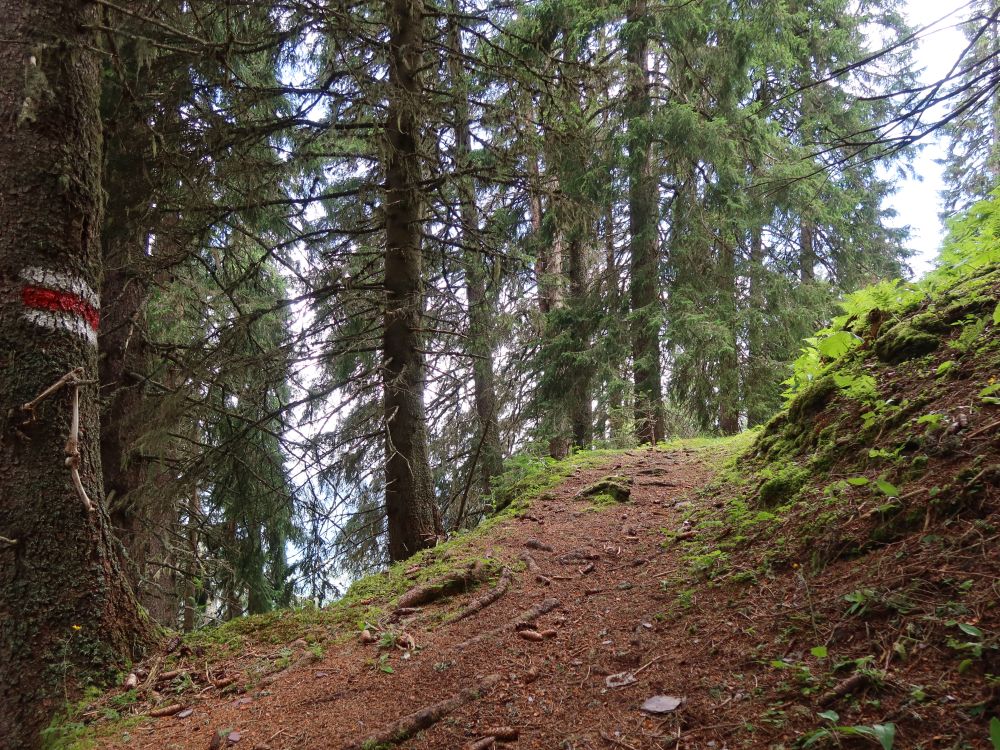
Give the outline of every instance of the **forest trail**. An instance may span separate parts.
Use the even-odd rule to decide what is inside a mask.
[[[442,607],[453,611],[478,597],[490,584],[428,606],[396,623],[380,622],[372,637],[394,632],[398,646],[362,642],[356,632],[346,641],[328,643],[321,657],[302,640],[268,650],[250,648],[224,664],[200,664],[219,683],[221,674],[243,683],[262,661],[289,664],[242,694],[192,689],[177,699],[189,711],[148,721],[100,742],[102,747],[183,748],[206,750],[218,731],[239,733],[220,743],[249,748],[350,748],[407,715],[458,695],[488,678],[497,683],[400,745],[408,750],[487,747],[491,728],[508,727],[517,732],[516,742],[497,746],[516,748],[632,748],[675,747],[677,738],[721,736],[716,710],[729,696],[712,697],[721,665],[699,658],[728,637],[724,629],[693,638],[666,618],[662,580],[679,566],[677,548],[665,544],[663,529],[680,530],[682,511],[711,476],[712,453],[685,449],[628,451],[598,468],[581,469],[514,518],[473,539],[462,549],[515,571],[509,590],[495,602],[461,621],[441,625]],[[578,492],[612,473],[628,479],[632,494],[626,502],[598,506]],[[538,618],[533,632],[548,632],[542,641],[528,640],[514,630],[520,614],[554,597],[559,606]],[[681,709],[657,717],[639,709],[648,698],[661,694],[683,698]],[[545,579],[524,567],[527,553]],[[192,655],[183,669],[199,670],[198,659]],[[503,629],[462,647],[463,643],[498,628]],[[627,684],[609,688],[619,673]]]

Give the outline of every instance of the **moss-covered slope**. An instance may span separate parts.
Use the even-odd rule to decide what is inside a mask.
[[[669,534],[688,563],[684,574],[666,583],[676,593],[676,615],[700,624],[699,607],[744,615],[742,632],[733,639],[762,670],[754,679],[761,698],[752,725],[769,724],[770,747],[829,746],[855,738],[898,748],[991,748],[990,721],[1000,714],[1000,306],[1000,266],[991,260],[951,268],[918,285],[884,284],[849,299],[846,314],[810,341],[789,384],[790,406],[763,428],[754,443],[705,494],[706,502],[693,506],[683,527]]]

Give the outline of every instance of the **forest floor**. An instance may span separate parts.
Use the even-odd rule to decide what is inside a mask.
[[[873,568],[840,559],[807,578],[797,561],[771,562],[765,574],[715,573],[726,556],[700,549],[695,538],[711,529],[697,514],[723,509],[737,466],[732,457],[750,441],[738,440],[604,455],[570,470],[560,484],[513,508],[502,521],[359,584],[329,615],[323,610],[291,611],[233,622],[208,638],[192,638],[138,668],[139,688],[114,690],[86,708],[89,747],[172,748],[387,748],[397,745],[408,750],[492,747],[518,749],[762,748],[855,746],[989,748],[986,719],[968,727],[966,707],[996,702],[956,669],[964,652],[953,653],[939,641],[920,645],[924,633],[888,618],[882,584],[909,580],[921,558],[883,547]],[[399,612],[399,592],[426,591],[471,565],[480,584]],[[968,590],[979,581],[957,561],[934,560],[938,576]],[[983,643],[983,613],[967,613],[968,632],[950,628],[951,635]],[[500,597],[462,620],[448,620],[491,590]],[[892,720],[896,739],[884,742],[884,725]],[[988,564],[979,576],[996,569],[996,544]],[[621,503],[612,498],[624,486],[631,492]],[[549,609],[533,620],[531,608]],[[839,722],[835,709],[851,717]]]
[[[598,747],[677,735],[679,715],[688,732],[708,738],[725,734],[712,692],[726,684],[726,670],[699,657],[731,639],[725,628],[694,636],[663,615],[667,597],[659,581],[680,566],[676,551],[665,547],[662,529],[680,527],[683,507],[712,474],[705,452],[681,449],[632,451],[600,468],[576,470],[565,482],[490,532],[463,544],[462,555],[515,571],[510,589],[493,604],[454,624],[440,624],[440,608],[454,609],[482,592],[473,591],[424,607],[396,622],[370,623],[375,643],[363,643],[356,632],[350,640],[311,649],[303,638],[269,649],[250,646],[228,659],[201,666],[193,653],[172,670],[213,670],[214,683],[226,676],[248,677],[269,663],[289,663],[246,693],[192,690],[176,700],[193,711],[186,718],[164,717],[128,728],[124,736],[102,738],[102,747],[207,748],[218,729],[238,732],[240,746],[276,748],[341,748],[364,739],[404,715],[450,697],[494,674],[500,677],[496,685],[407,742],[406,748],[459,748],[485,736],[489,727],[509,726],[517,730],[519,748]],[[600,505],[577,493],[610,473],[623,476],[632,488],[628,502]],[[527,641],[513,628],[519,614],[553,597],[559,605],[539,618],[533,632],[555,631],[542,641]],[[681,714],[657,719],[638,711],[644,699],[663,692],[685,698]],[[607,677],[616,673],[631,673],[635,680],[620,688],[608,688]],[[530,555],[546,579],[529,572],[521,555]],[[461,643],[501,626],[502,631],[462,648]]]

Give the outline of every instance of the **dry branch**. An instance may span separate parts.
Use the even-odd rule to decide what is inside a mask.
[[[400,718],[373,734],[360,741],[344,746],[343,750],[363,750],[363,748],[400,744],[419,732],[430,727],[452,712],[471,702],[480,698],[500,681],[500,675],[492,673],[474,686],[464,689],[450,698],[420,709],[415,712]]]

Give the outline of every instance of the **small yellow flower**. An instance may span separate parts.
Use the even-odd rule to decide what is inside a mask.
[[[82,630],[82,626],[81,625],[73,624],[71,626],[74,631],[78,631]]]

